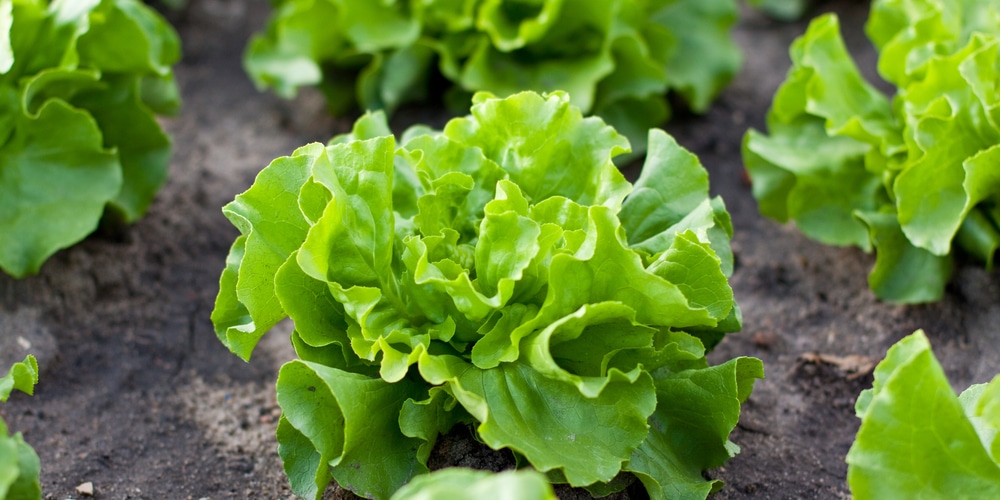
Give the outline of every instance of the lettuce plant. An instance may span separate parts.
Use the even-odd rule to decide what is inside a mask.
[[[286,316],[294,321],[292,341],[299,358],[282,366],[276,386],[283,414],[278,427],[279,452],[295,493],[318,499],[331,479],[362,496],[385,499],[415,475],[427,472],[426,461],[438,435],[458,424],[474,424],[478,438],[493,449],[510,449],[553,479],[606,492],[625,487],[619,473],[632,472],[655,497],[703,498],[720,483],[703,478],[702,471],[722,464],[739,449],[727,439],[762,367],[758,359],[741,358],[710,367],[704,355],[725,333],[740,329],[740,315],[726,276],[732,271],[730,219],[721,199],[709,197],[707,171],[663,131],[653,130],[644,170],[634,186],[623,177],[611,159],[628,151],[629,142],[597,117],[585,118],[563,92],[544,96],[528,92],[501,99],[477,93],[470,115],[450,121],[441,132],[417,126],[403,134],[398,146],[381,113],[364,115],[350,133],[327,144],[310,144],[272,162],[223,212],[240,231],[227,260],[212,318],[220,341],[247,360],[261,336]]]
[[[437,499],[464,500],[513,499],[524,500],[557,500],[555,493],[544,475],[531,470],[507,471],[499,473],[461,468],[448,468],[424,475],[415,477],[412,481],[400,489],[392,496],[390,500],[433,500]]]
[[[963,498],[1000,498],[1000,374],[988,384],[973,385],[957,397],[935,357],[923,332],[919,331],[894,345],[875,371],[873,388],[863,392],[857,402],[857,413],[862,422],[857,438],[848,455],[848,480],[854,497],[858,499]]]
[[[258,88],[272,87],[279,95],[292,96],[300,85],[318,85],[327,97],[331,110],[338,114],[356,103],[366,109],[382,109],[390,113],[402,103],[424,97],[435,70],[454,85],[455,96],[484,90],[503,97],[523,90],[566,91],[584,112],[598,114],[642,148],[648,128],[666,121],[670,110],[664,94],[676,90],[694,111],[702,112],[738,69],[741,57],[728,32],[737,19],[738,8],[734,0],[273,0],[275,11],[265,31],[252,39],[245,56],[245,66]]]
[[[4,421],[0,417],[0,499],[20,500],[41,499],[40,472],[40,462],[36,453],[23,439],[20,433],[10,435]],[[13,365],[6,375],[0,378],[0,402],[6,402],[13,390],[17,389],[30,395],[34,392],[34,387],[38,380],[38,366],[34,357],[29,355],[24,361]]]
[[[0,241],[0,268],[17,278],[37,272],[42,263],[56,251],[76,243],[92,232],[105,214],[130,223],[144,214],[165,178],[171,143],[156,121],[156,115],[174,112],[180,101],[170,66],[179,59],[179,41],[173,29],[154,11],[136,0],[0,0]]]
[[[877,296],[902,303],[939,300],[951,273],[953,249],[956,245],[991,268],[1000,240],[1000,107],[998,67],[1000,54],[1000,6],[991,0],[875,0],[865,31],[880,53],[878,72],[898,88],[891,101],[862,77],[841,40],[837,18],[830,14],[816,19],[791,48],[793,67],[776,95],[767,119],[769,137],[751,129],[744,140],[744,157],[762,213],[780,221],[792,219],[805,234],[827,244],[854,245],[877,252],[877,261],[868,279]]]

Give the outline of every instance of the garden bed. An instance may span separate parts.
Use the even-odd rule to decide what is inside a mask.
[[[46,263],[39,275],[18,281],[0,274],[0,367],[34,352],[43,368],[35,397],[17,394],[0,412],[12,430],[20,430],[40,455],[45,498],[77,498],[76,486],[93,482],[96,498],[283,498],[291,495],[276,452],[274,432],[279,412],[273,391],[277,368],[293,355],[287,343],[288,324],[269,335],[247,365],[218,343],[209,318],[227,252],[236,232],[219,208],[248,186],[268,161],[310,141],[321,141],[349,129],[353,118],[333,119],[324,114],[322,97],[310,91],[289,102],[255,91],[239,63],[248,36],[263,25],[269,10],[266,0],[191,0],[186,11],[170,15],[184,42],[184,60],[175,68],[185,103],[179,117],[164,122],[175,149],[168,182],[145,218],[129,228],[106,228]],[[992,379],[1000,364],[1000,275],[961,261],[943,300],[932,305],[898,306],[878,301],[865,284],[874,257],[858,250],[826,247],[759,215],[740,159],[740,142],[747,127],[763,128],[763,116],[788,66],[787,46],[805,30],[806,21],[785,25],[748,11],[735,33],[745,57],[744,69],[704,117],[678,113],[666,128],[709,169],[713,192],[723,196],[733,217],[736,264],[732,284],[744,315],[744,332],[728,337],[709,358],[716,362],[745,354],[763,359],[768,378],[758,382],[732,438],[744,451],[722,468],[709,473],[727,484],[714,498],[834,498],[848,495],[844,458],[859,426],[853,408],[858,393],[872,382],[866,371],[895,341],[919,328],[925,329],[955,389]],[[499,468],[512,462],[506,454],[482,448],[460,429],[439,442],[430,464]],[[869,3],[849,0],[823,3],[819,9],[839,12],[849,47],[872,76],[875,55],[861,31]],[[441,125],[448,115],[430,107],[398,112],[391,125],[398,132],[416,121]]]

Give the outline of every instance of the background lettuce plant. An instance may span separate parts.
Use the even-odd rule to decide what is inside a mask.
[[[877,249],[877,261],[868,279],[877,296],[902,303],[939,300],[952,271],[952,249],[956,245],[991,268],[1000,240],[1000,99],[998,92],[1000,53],[1000,5],[991,0],[875,0],[865,31],[880,53],[878,72],[898,88],[891,101],[862,77],[841,40],[836,16],[818,17],[790,49],[793,65],[767,116],[768,136],[751,129],[744,140],[744,157],[762,213],[780,221],[794,220],[803,233],[824,243]]]
[[[295,493],[318,499],[331,479],[362,496],[385,499],[415,475],[427,472],[426,461],[438,435],[458,424],[474,424],[477,437],[493,449],[508,448],[553,479],[605,493],[626,487],[623,471],[637,475],[654,498],[703,498],[720,484],[702,477],[703,470],[721,465],[739,449],[727,439],[756,378],[763,376],[760,360],[745,357],[709,367],[704,354],[727,333],[740,329],[740,315],[727,279],[732,270],[730,219],[721,199],[709,197],[707,171],[663,131],[653,130],[642,176],[632,186],[611,161],[628,150],[629,142],[598,118],[584,118],[563,92],[544,96],[528,92],[501,99],[477,93],[470,116],[451,120],[440,133],[419,126],[404,133],[398,146],[381,113],[364,115],[350,132],[327,145],[311,144],[273,162],[223,212],[241,232],[229,253],[212,319],[221,342],[247,360],[261,336],[286,316],[294,321],[292,341],[299,358],[281,367],[276,389],[283,414],[278,427],[279,452]]]
[[[55,252],[81,240],[95,229],[106,214],[130,223],[143,215],[165,179],[172,144],[157,122],[155,114],[172,114],[180,103],[171,67],[181,56],[176,32],[154,11],[136,0],[0,0],[0,242],[0,269],[18,278],[38,271],[42,263]]]
[[[36,453],[23,439],[20,433],[10,435],[5,422],[0,417],[0,499],[22,500],[41,499],[40,472],[40,462]],[[0,402],[6,402],[13,390],[16,389],[31,395],[38,380],[38,366],[34,356],[28,355],[24,361],[13,365],[5,376],[0,377]]]
[[[854,497],[860,499],[959,498],[1000,498],[1000,374],[988,384],[973,385],[957,397],[921,330],[894,345],[875,371],[873,388],[863,392],[857,402],[857,413],[862,422],[857,438],[848,455],[848,480]]]
[[[738,8],[733,0],[274,0],[275,11],[266,30],[252,39],[243,62],[258,88],[272,87],[279,95],[291,97],[301,85],[320,85],[334,114],[358,104],[365,109],[391,112],[404,102],[424,97],[436,71],[453,84],[457,95],[462,95],[461,108],[468,107],[468,93],[483,90],[503,97],[523,90],[566,91],[584,112],[600,115],[643,150],[648,129],[664,122],[670,113],[665,94],[672,90],[681,95],[693,111],[702,112],[739,69],[740,55],[728,32],[737,19]]]

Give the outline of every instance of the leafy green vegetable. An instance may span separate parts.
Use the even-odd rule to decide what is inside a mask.
[[[40,472],[40,461],[33,449],[25,443],[20,433],[10,435],[5,422],[0,418],[0,499],[41,499]],[[0,402],[6,402],[12,391],[16,389],[31,395],[38,380],[38,365],[34,357],[29,354],[24,361],[13,365],[6,375],[0,378]]]
[[[142,216],[165,179],[171,145],[154,116],[175,112],[180,99],[170,66],[180,58],[179,39],[170,26],[153,10],[134,0],[0,0],[0,240],[0,269],[18,278],[37,272],[44,261],[55,252],[81,240],[95,229],[108,208],[115,217],[130,223]]]
[[[676,90],[695,112],[703,112],[740,67],[740,55],[728,32],[739,14],[734,0],[384,0],[275,0],[275,11],[265,31],[252,39],[243,63],[259,88],[273,88],[279,95],[291,97],[299,86],[319,85],[334,113],[342,113],[357,102],[363,109],[392,111],[402,104],[425,97],[434,67],[455,86],[451,93],[467,107],[467,93],[483,90],[503,97],[523,90],[566,91],[584,112],[597,114],[625,133],[640,150],[644,149],[647,129],[666,121],[670,110],[664,94]]]
[[[848,480],[854,497],[859,499],[928,498],[996,498],[1000,495],[1000,375],[987,384],[974,385],[956,397],[923,332],[918,331],[890,348],[886,358],[876,367],[873,388],[863,392],[857,401],[857,412],[862,422],[857,438],[848,455]]]
[[[1000,6],[990,0],[876,0],[865,30],[880,52],[879,73],[898,88],[892,102],[862,77],[841,40],[837,18],[831,14],[817,18],[791,48],[793,65],[768,114],[769,137],[751,129],[744,140],[744,157],[762,213],[780,221],[793,220],[806,235],[828,244],[853,245],[879,253],[868,282],[881,298],[899,302],[925,302],[939,299],[951,273],[954,244],[991,267],[1000,241],[1000,132],[1000,100],[997,93],[1000,46]]]
[[[584,118],[564,92],[543,96],[528,92],[501,99],[477,93],[470,116],[451,120],[440,133],[418,126],[404,133],[398,147],[381,112],[362,116],[350,134],[301,148],[263,169],[253,186],[222,210],[241,232],[228,257],[212,319],[221,342],[247,360],[261,337],[286,315],[294,321],[293,344],[299,358],[282,367],[276,387],[283,415],[278,428],[279,450],[295,493],[317,499],[331,479],[364,497],[386,498],[416,475],[427,473],[426,460],[438,436],[458,424],[475,424],[478,438],[494,449],[511,448],[539,470],[572,484],[610,492],[628,484],[614,479],[623,471],[638,475],[654,497],[703,498],[719,484],[702,478],[703,470],[721,465],[739,449],[727,438],[756,379],[764,376],[759,359],[741,358],[710,368],[704,353],[742,321],[726,276],[732,271],[730,218],[720,198],[709,198],[707,171],[663,131],[652,130],[644,171],[633,187],[611,161],[628,150],[629,142],[598,118]]]
[[[456,500],[516,499],[523,500],[557,500],[551,486],[544,475],[530,470],[508,471],[499,473],[459,468],[447,468],[425,475],[416,477],[392,496],[392,500],[430,500],[446,498]]]

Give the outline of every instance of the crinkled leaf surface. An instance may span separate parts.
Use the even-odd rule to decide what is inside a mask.
[[[317,499],[331,479],[365,497],[386,498],[414,475],[422,474],[436,438],[458,423],[474,424],[479,438],[492,448],[512,448],[537,469],[597,492],[620,489],[619,475],[650,435],[650,423],[675,417],[654,414],[663,398],[656,378],[676,376],[700,380],[707,367],[703,338],[716,343],[724,333],[739,329],[739,312],[726,276],[732,271],[731,224],[721,200],[709,198],[707,174],[695,158],[660,130],[651,132],[648,168],[634,188],[614,165],[613,158],[627,151],[628,141],[597,118],[585,118],[564,93],[522,93],[503,99],[479,93],[469,116],[450,121],[441,132],[417,126],[395,141],[381,112],[364,115],[350,133],[334,138],[329,145],[310,144],[264,168],[252,187],[223,209],[240,233],[228,257],[212,319],[222,342],[246,359],[261,336],[286,315],[295,322],[292,343],[299,358],[283,367],[277,387],[284,414],[278,432],[281,456],[295,493]],[[692,404],[691,414],[720,416],[709,432],[684,422],[670,442],[685,474],[698,474],[724,460],[706,442],[716,442],[727,458],[734,451],[724,443],[754,374],[739,362],[704,375],[715,382],[699,382],[698,396],[680,397],[670,413]],[[671,484],[673,472],[652,468],[643,472],[650,485]],[[698,460],[681,448],[687,442],[707,449]]]
[[[783,222],[792,219],[806,235],[826,243],[876,249],[879,255],[869,283],[879,297],[896,302],[926,302],[940,299],[951,272],[951,253],[957,246],[991,268],[1000,242],[1000,222],[992,210],[1000,196],[1000,175],[995,167],[1000,133],[998,117],[997,70],[1000,59],[1000,9],[993,2],[940,0],[875,0],[866,31],[880,52],[879,72],[898,87],[893,104],[860,75],[842,41],[835,15],[817,17],[791,50],[793,64],[768,113],[769,136],[750,130],[744,141],[744,157],[762,213]]]
[[[710,368],[688,370],[658,376],[655,381],[658,402],[657,409],[650,421],[650,434],[639,448],[634,451],[626,469],[637,475],[650,492],[651,498],[702,499],[722,486],[721,482],[708,480],[701,475],[703,470],[719,466],[740,450],[728,437],[739,419],[740,406],[749,394],[755,380],[764,376],[763,366],[759,360],[752,358],[738,358]]]
[[[353,105],[391,112],[403,103],[425,97],[431,72],[438,71],[454,84],[456,93],[486,91],[505,97],[524,90],[540,92],[566,91],[584,112],[599,114],[628,135],[639,152],[644,148],[647,128],[659,125],[670,116],[665,94],[676,90],[696,112],[702,112],[734,75],[742,59],[730,35],[738,10],[735,0],[529,0],[437,0],[401,1],[338,0],[285,0],[275,3],[275,11],[264,31],[254,36],[244,56],[244,65],[256,84],[290,98],[301,85],[320,85],[332,111],[345,112]]]
[[[282,407],[285,432],[297,434],[296,439],[282,441],[280,450],[296,495],[319,498],[331,476],[343,487],[367,498],[387,498],[415,474],[426,472],[427,468],[415,458],[420,441],[403,435],[398,426],[399,411],[404,401],[419,391],[411,382],[388,383],[378,378],[373,378],[303,361],[293,361],[282,367],[278,381],[278,400]],[[306,463],[317,469],[309,475]],[[306,460],[318,454],[318,459]]]

